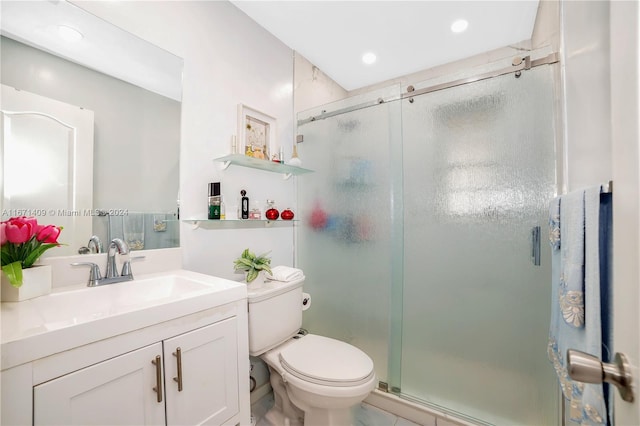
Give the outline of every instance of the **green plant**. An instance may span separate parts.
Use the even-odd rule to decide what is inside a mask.
[[[271,273],[270,265],[271,259],[267,255],[268,253],[258,256],[251,252],[250,252],[248,248],[243,251],[241,256],[234,261],[235,271],[239,271],[246,272],[246,279],[247,283],[254,281],[258,275],[260,271],[266,271]]]

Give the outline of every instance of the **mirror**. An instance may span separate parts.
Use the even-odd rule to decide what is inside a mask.
[[[0,100],[3,128],[3,191],[2,220],[19,215],[36,216],[39,223],[65,226],[60,239],[65,245],[47,253],[53,256],[77,254],[93,235],[97,235],[105,248],[113,237],[123,238],[134,250],[179,247],[178,209],[180,120],[183,60],[65,1],[3,1],[1,18],[0,79],[4,96]],[[63,147],[50,150],[62,154],[50,161],[57,169],[16,170],[17,159],[26,157],[30,151],[44,153],[46,145]],[[57,125],[54,120],[69,125],[60,109],[68,108],[73,112],[82,111],[83,119],[94,120],[59,130],[47,130],[37,133],[20,130]],[[28,102],[32,98],[37,102],[39,115],[31,117],[21,113],[34,110]],[[25,191],[25,180],[37,181],[38,192]],[[59,135],[60,140],[44,140],[35,134]]]

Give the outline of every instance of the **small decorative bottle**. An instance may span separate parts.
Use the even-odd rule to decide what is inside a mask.
[[[249,219],[258,220],[260,220],[262,215],[259,205],[258,201],[254,201],[253,206],[250,211],[249,215]]]
[[[231,139],[231,154],[237,154],[237,148],[236,137],[234,134]]]
[[[281,216],[282,219],[285,220],[291,220],[294,218],[294,214],[292,210],[290,208],[286,208],[286,209],[282,211]]]
[[[241,190],[241,202],[240,207],[241,215],[241,219],[249,219],[249,199],[246,195],[246,191],[245,190]]]
[[[208,219],[220,220],[220,202],[221,204],[220,195],[220,182],[209,183],[208,211]]]
[[[265,213],[265,218],[268,220],[277,220],[279,216],[279,212],[275,207],[275,201],[271,200],[267,200],[267,207]]]
[[[299,157],[298,156],[297,150],[297,146],[294,142],[292,156],[288,163],[287,164],[298,167],[301,166],[302,163]]]

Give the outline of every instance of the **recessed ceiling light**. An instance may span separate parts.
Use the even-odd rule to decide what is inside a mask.
[[[71,42],[75,42],[80,41],[83,37],[82,33],[76,29],[65,25],[59,25],[58,28],[58,35],[66,41]]]
[[[371,52],[367,52],[362,56],[362,60],[364,64],[370,65],[374,63],[375,63],[377,58],[375,54]]]
[[[454,21],[451,26],[451,31],[455,33],[459,33],[464,31],[467,29],[468,25],[469,24],[467,20],[463,19],[459,19],[459,20]]]

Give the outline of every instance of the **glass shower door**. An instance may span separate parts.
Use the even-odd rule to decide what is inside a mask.
[[[557,383],[545,354],[550,313],[550,270],[547,239],[542,238],[542,263],[537,267],[531,260],[531,229],[537,225],[546,230],[548,202],[555,194],[555,141],[552,66],[540,66],[515,79],[513,74],[435,92],[402,101],[404,206],[404,268],[400,395],[446,409],[479,421],[495,424],[557,424]]]

